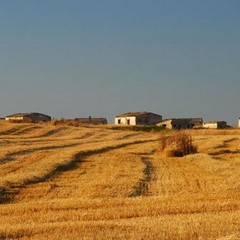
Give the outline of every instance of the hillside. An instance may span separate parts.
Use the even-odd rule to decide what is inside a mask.
[[[193,136],[194,142],[198,147],[198,153],[181,158],[167,158],[162,154],[157,154],[159,133],[148,133],[129,131],[112,130],[106,127],[78,127],[24,124],[12,124],[0,122],[0,225],[0,239],[236,239],[240,237],[240,130],[195,130],[190,132]]]

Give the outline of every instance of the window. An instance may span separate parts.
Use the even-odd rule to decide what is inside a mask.
[[[121,119],[118,119],[118,124],[121,124]]]

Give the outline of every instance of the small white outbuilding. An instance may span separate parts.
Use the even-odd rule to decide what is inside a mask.
[[[205,128],[215,129],[219,129],[226,128],[227,127],[227,123],[224,121],[209,121],[211,122],[207,122],[203,124],[204,129]]]

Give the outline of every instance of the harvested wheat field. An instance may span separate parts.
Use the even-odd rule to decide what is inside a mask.
[[[194,130],[189,132],[198,148],[198,153],[182,157],[166,157],[163,153],[159,153],[159,133],[152,133],[112,130],[106,127],[77,127],[28,124],[20,124],[6,123],[2,121],[0,125],[0,215],[0,239],[240,239],[240,130]]]

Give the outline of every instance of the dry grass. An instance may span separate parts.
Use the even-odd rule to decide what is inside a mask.
[[[176,133],[165,135],[167,134],[161,134],[159,140],[159,151],[162,152],[166,151],[166,156],[171,157],[182,157],[186,155],[196,153],[197,151],[197,146],[193,144],[193,140],[191,135],[184,132],[174,132]]]
[[[231,130],[205,132],[198,130],[189,132],[198,148],[198,153],[180,158],[169,158],[155,153],[159,148],[159,133],[146,133],[126,131],[115,131],[105,128],[95,128],[25,124],[11,124],[0,121],[0,191],[1,201],[6,203],[0,205],[0,239],[179,239],[240,239],[240,132]]]

